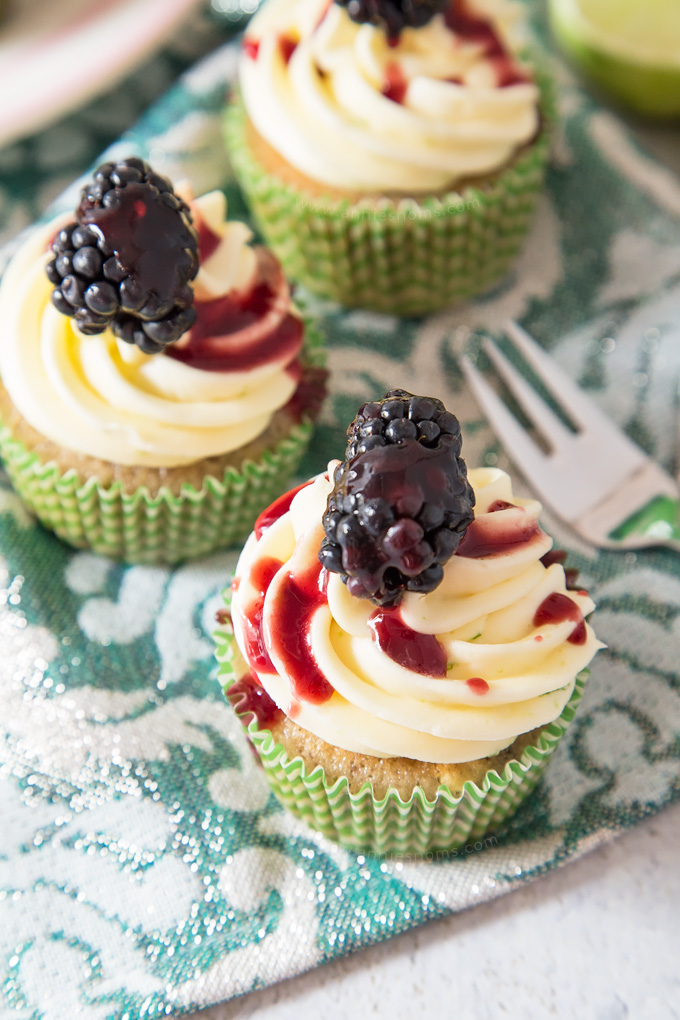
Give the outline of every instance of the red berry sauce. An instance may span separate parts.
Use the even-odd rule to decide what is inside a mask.
[[[256,672],[276,673],[265,645],[262,624],[262,620],[264,604],[264,596],[261,596],[250,605],[243,617],[243,630],[245,645],[245,656],[251,668]]]
[[[249,580],[253,587],[262,595],[266,593],[274,577],[282,565],[281,561],[273,557],[261,557],[254,563],[249,576]]]
[[[191,331],[192,348],[199,349],[202,343],[212,338],[236,334],[253,325],[269,311],[277,296],[271,285],[271,281],[265,279],[257,282],[246,295],[232,292],[215,299],[196,303],[200,309],[200,318]]]
[[[211,229],[200,216],[195,216],[194,222],[198,235],[198,242],[199,258],[201,262],[204,262],[212,256],[219,246],[221,240],[220,236]]]
[[[454,0],[448,7],[444,15],[447,27],[461,39],[478,44],[483,48],[484,55],[492,64],[496,77],[497,87],[501,88],[529,82],[530,78],[507,50],[490,20],[470,10],[466,0]]]
[[[541,563],[547,568],[556,563],[560,564],[564,564],[568,555],[565,550],[557,549],[552,549],[541,557]],[[579,569],[565,566],[564,569],[566,585],[567,590],[575,590],[577,587],[577,581],[579,573]]]
[[[235,710],[242,718],[242,722],[247,726],[253,716],[257,722],[258,726],[263,727],[273,724],[280,720],[283,714],[268,694],[253,675],[249,673],[241,677],[231,685],[226,694],[228,700]]]
[[[285,408],[295,421],[300,422],[306,417],[315,420],[318,416],[327,391],[328,370],[313,366],[301,366],[297,361],[287,369],[291,371],[295,368],[298,372],[298,386]]]
[[[195,302],[196,322],[187,335],[164,351],[166,355],[198,369],[219,372],[247,371],[276,361],[285,365],[298,384],[286,408],[289,414],[298,422],[305,417],[316,418],[326,393],[327,373],[322,369],[301,365],[298,358],[304,340],[304,327],[302,321],[290,311],[290,293],[280,265],[273,254],[264,248],[257,248],[257,270],[254,282],[248,291],[232,291],[217,299]],[[203,264],[215,251],[222,240],[197,214],[195,218],[199,241],[199,260]]]
[[[578,568],[565,568],[565,581],[567,590],[574,590],[577,588],[579,572]]]
[[[562,564],[565,562],[567,554],[565,550],[557,549],[553,548],[541,557],[541,563],[547,568],[555,564]]]
[[[279,47],[285,63],[288,64],[299,43],[288,35],[281,35],[279,38]]]
[[[424,676],[445,677],[447,669],[447,658],[444,648],[434,635],[416,632],[407,626],[401,618],[398,608],[377,609],[368,620],[369,626],[380,649],[391,659],[405,668]]]
[[[195,368],[208,371],[246,371],[276,361],[292,360],[301,349],[303,337],[303,323],[293,314],[287,314],[273,332],[265,332],[258,337],[253,337],[254,327],[267,312],[274,296],[265,284],[254,288],[249,297],[243,300],[233,295],[228,295],[210,302],[196,302],[198,319],[189,334],[189,343],[185,346],[168,348],[167,354]]]
[[[312,482],[306,482],[285,493],[277,499],[259,515],[253,528],[258,542],[264,532],[286,513],[290,510],[290,507],[295,496],[303,489],[308,486]]]
[[[247,36],[243,38],[242,45],[243,54],[253,60],[257,59],[260,44],[259,40],[252,39]]]
[[[185,339],[166,349],[165,354],[195,368],[208,371],[247,371],[275,361],[292,362],[301,351],[304,329],[302,321],[289,311],[289,292],[278,260],[266,249],[259,247],[257,276],[249,291],[232,291],[219,298],[195,303],[197,320]],[[209,246],[212,242],[212,231],[202,235]],[[199,259],[205,260],[204,250],[199,247]]]
[[[245,644],[245,656],[253,672],[276,673],[275,668],[272,663],[265,643],[263,631],[263,615],[265,595],[273,578],[282,565],[281,561],[277,560],[272,557],[264,557],[254,562],[249,579],[258,594],[244,612],[243,619],[243,632]]]
[[[322,570],[320,564],[315,564],[303,575],[289,574],[285,583],[278,589],[272,611],[273,621],[271,637],[272,651],[281,663],[284,673],[291,684],[294,697],[298,700],[318,704],[325,702],[333,695],[334,689],[320,669],[312,653],[309,635],[311,620],[317,609],[326,602],[325,588],[327,581],[327,572]]]
[[[516,522],[503,529],[485,527],[484,517],[475,520],[468,526],[457,550],[456,555],[461,557],[475,559],[514,552],[520,547],[529,543],[541,535],[541,530],[535,519],[529,518],[524,522]]]
[[[575,626],[567,639],[570,643],[578,645],[585,644],[587,639],[587,635],[584,618],[579,607],[567,595],[557,592],[553,592],[545,598],[536,611],[533,622],[534,626],[538,627],[548,624],[556,624],[569,620],[574,621]]]
[[[314,28],[314,32],[319,28],[325,19],[332,5],[332,0],[330,0],[322,10],[319,17],[317,22]]]

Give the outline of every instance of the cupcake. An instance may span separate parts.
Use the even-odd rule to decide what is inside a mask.
[[[70,544],[131,562],[175,562],[244,540],[260,510],[282,491],[296,469],[307,444],[325,385],[320,339],[293,304],[279,261],[267,248],[250,245],[251,231],[242,223],[227,221],[224,194],[215,191],[188,203],[142,160],[134,158],[101,166],[83,192],[77,213],[34,229],[9,265],[0,288],[0,454],[16,489],[43,523]]]
[[[454,849],[499,827],[531,791],[572,718],[584,687],[584,671],[600,645],[585,618],[595,608],[586,591],[567,590],[565,572],[538,520],[541,504],[514,496],[510,476],[496,468],[465,470],[458,421],[439,401],[394,390],[382,400],[363,405],[350,429],[345,461],[283,497],[261,515],[241,555],[216,637],[221,679],[226,695],[244,722],[276,795],[289,809],[329,837],[353,848],[383,852],[419,853]]]
[[[543,176],[548,150],[548,125],[553,114],[548,82],[518,57],[517,6],[505,0],[336,0],[267,0],[247,28],[240,65],[240,94],[227,111],[227,142],[234,170],[262,231],[289,275],[320,295],[351,305],[397,314],[422,314],[487,290],[504,276],[525,235]]]

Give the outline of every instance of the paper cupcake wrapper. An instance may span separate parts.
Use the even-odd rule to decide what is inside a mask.
[[[499,828],[516,810],[535,787],[559,742],[572,720],[582,696],[587,674],[586,670],[577,677],[572,695],[559,718],[544,728],[536,744],[527,746],[519,759],[508,763],[501,774],[491,768],[481,785],[467,781],[460,797],[454,796],[446,786],[440,786],[435,799],[431,800],[417,787],[406,803],[394,788],[378,800],[367,782],[358,792],[350,792],[347,779],[328,780],[321,765],[309,773],[301,756],[290,760],[282,744],[248,712],[238,713],[263,765],[270,784],[279,801],[295,815],[328,838],[352,849],[377,853],[421,856],[439,852],[450,852],[471,846]],[[247,669],[233,638],[228,632],[220,631],[215,636],[220,667],[219,678],[225,692]]]
[[[541,73],[543,127],[539,136],[506,167],[478,186],[467,186],[439,197],[393,199],[368,197],[357,202],[335,196],[315,196],[269,172],[254,155],[246,137],[247,116],[241,100],[237,97],[226,113],[226,139],[234,171],[267,244],[276,252],[287,274],[321,296],[345,304],[399,315],[426,314],[457,300],[466,300],[493,287],[506,273],[527,232],[542,182],[549,151],[549,127],[554,118],[554,105],[550,81]]]
[[[312,421],[305,419],[256,460],[245,460],[238,468],[229,466],[221,478],[206,476],[200,489],[186,483],[177,495],[164,486],[153,496],[144,485],[132,492],[126,492],[119,481],[104,485],[95,478],[83,479],[75,469],[62,470],[54,461],[45,461],[12,434],[9,428],[0,420],[0,457],[17,492],[44,525],[73,546],[132,563],[172,563],[201,556],[233,544],[240,544],[248,535],[259,513],[287,488],[307,448],[313,429]],[[320,333],[306,321],[304,364],[322,367],[325,359]]]

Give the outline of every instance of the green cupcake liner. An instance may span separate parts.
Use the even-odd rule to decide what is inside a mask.
[[[153,496],[145,486],[127,493],[118,480],[106,485],[93,478],[84,478],[74,469],[63,470],[53,461],[46,462],[13,435],[7,425],[0,420],[0,457],[17,492],[41,522],[69,544],[131,563],[172,563],[198,557],[245,540],[259,513],[287,488],[309,444],[314,424],[306,417],[272,448],[264,451],[257,461],[246,460],[237,468],[229,466],[221,478],[206,476],[200,489],[190,484],[183,485],[178,496],[163,486]],[[323,367],[325,359],[320,333],[307,321],[303,357],[304,365]]]
[[[285,749],[266,728],[261,728],[250,712],[240,713],[250,739],[258,754],[273,792],[287,809],[325,836],[351,849],[383,854],[417,855],[455,851],[474,843],[500,827],[516,810],[535,787],[559,742],[570,724],[581,699],[588,673],[584,670],[577,678],[573,693],[559,718],[544,728],[536,744],[527,746],[519,759],[508,762],[501,774],[490,768],[481,785],[467,781],[460,796],[454,796],[446,786],[440,786],[434,801],[416,787],[406,803],[394,788],[378,800],[367,782],[357,793],[351,793],[346,777],[329,782],[321,765],[308,773],[302,757],[289,758]],[[226,696],[231,684],[249,671],[232,635],[226,629],[215,633],[220,682]],[[228,607],[231,593],[225,592]]]
[[[265,169],[252,152],[246,137],[247,114],[240,98],[236,98],[226,114],[226,139],[232,165],[263,236],[281,261],[287,274],[319,295],[343,304],[400,315],[426,314],[488,290],[505,275],[526,234],[541,186],[549,152],[551,123],[555,120],[555,105],[551,81],[541,69],[536,75],[541,89],[543,126],[539,136],[506,167],[479,185],[470,185],[438,197],[392,199],[368,196],[356,202],[334,196],[314,196]]]

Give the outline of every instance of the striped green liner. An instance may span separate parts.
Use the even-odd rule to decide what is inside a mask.
[[[538,76],[542,92],[543,127],[537,139],[520,152],[510,165],[479,185],[470,185],[437,197],[396,199],[372,196],[354,202],[335,196],[315,196],[267,171],[254,155],[246,138],[247,114],[239,97],[226,110],[226,138],[232,166],[267,244],[277,253],[287,274],[321,296],[346,304],[399,315],[431,313],[456,300],[461,301],[486,291],[504,277],[528,230],[548,159],[551,125],[556,113],[550,80],[541,71]]]
[[[440,786],[435,800],[428,799],[420,788],[416,788],[408,801],[404,802],[396,790],[391,790],[381,799],[375,798],[368,782],[356,793],[350,792],[347,779],[342,778],[330,783],[319,765],[309,775],[302,757],[289,760],[283,745],[277,742],[270,731],[259,727],[254,717],[247,724],[247,732],[260,758],[273,791],[282,804],[311,827],[331,839],[353,849],[383,854],[425,855],[435,852],[450,852],[469,846],[500,827],[516,810],[536,785],[557,745],[571,722],[582,696],[587,674],[586,670],[578,676],[572,696],[559,718],[544,728],[536,744],[527,747],[519,760],[509,761],[501,775],[491,768],[480,786],[472,782],[465,782],[461,796],[454,796],[446,786]],[[220,630],[215,635],[220,680],[224,692],[248,670],[233,637],[228,631]],[[251,713],[243,713],[244,726]],[[228,605],[230,593],[224,593]]]
[[[256,461],[244,461],[239,468],[228,467],[221,478],[206,476],[200,489],[186,483],[178,496],[163,486],[153,497],[145,486],[126,493],[118,480],[106,485],[93,478],[83,479],[75,469],[63,470],[53,461],[43,462],[38,455],[13,436],[9,428],[0,420],[0,457],[17,492],[44,525],[73,546],[132,563],[172,563],[201,556],[221,548],[240,543],[249,535],[257,515],[285,490],[298,467],[311,438],[313,423],[306,418]],[[303,360],[306,365],[323,367],[325,360],[321,334],[307,321]]]

